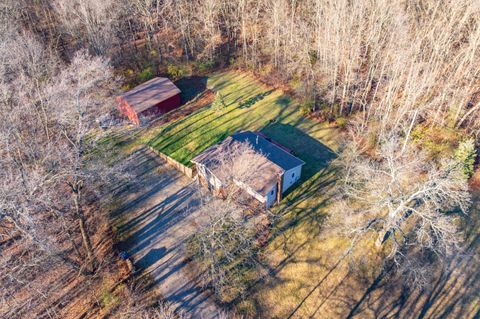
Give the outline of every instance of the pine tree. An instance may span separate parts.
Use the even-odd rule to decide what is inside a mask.
[[[455,152],[455,158],[460,161],[463,165],[463,172],[467,178],[473,175],[474,169],[474,164],[477,156],[474,139],[468,139],[461,142]]]
[[[226,107],[226,102],[225,104],[224,96],[219,92],[217,92],[215,98],[214,102],[213,102],[212,106],[216,111],[220,111],[222,109]]]

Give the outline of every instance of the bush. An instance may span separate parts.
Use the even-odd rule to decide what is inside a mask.
[[[302,84],[300,75],[296,74],[295,74],[289,82],[289,86],[298,92],[302,85]]]
[[[305,116],[310,114],[313,110],[315,103],[316,102],[312,99],[309,99],[300,104],[300,110],[302,115]]]
[[[315,65],[318,60],[318,55],[316,50],[309,50],[308,54],[309,56],[309,60],[312,67]]]
[[[170,78],[175,81],[183,77],[187,74],[187,70],[185,66],[181,65],[178,65],[168,64],[167,68],[167,72]]]
[[[215,65],[215,63],[213,59],[208,59],[204,60],[198,61],[196,65],[197,69],[200,73],[204,73],[211,70]]]
[[[224,99],[224,97],[221,92],[217,92],[215,96],[215,100],[213,101],[212,106],[216,111],[220,111],[222,109],[226,107],[226,103]]]
[[[445,155],[449,156],[453,155],[457,143],[459,138],[458,133],[454,131],[447,128],[435,127],[437,126],[432,127],[422,124],[418,124],[415,128],[411,133],[411,140],[419,145],[426,151],[430,158],[436,160],[445,157]]]
[[[142,70],[137,76],[138,81],[142,83],[151,79],[154,77],[154,73],[153,68],[152,66],[148,66]]]
[[[468,139],[461,142],[455,152],[455,158],[461,162],[463,166],[463,171],[466,177],[468,178],[472,176],[474,172],[474,166],[477,154],[475,146],[474,139]]]
[[[344,117],[339,117],[336,119],[336,123],[338,127],[342,129],[346,127],[347,123],[347,119]]]
[[[132,89],[133,86],[131,84],[127,83],[125,85],[124,83],[121,87],[121,91],[125,92],[131,89]]]
[[[261,76],[267,76],[272,73],[272,72],[274,69],[273,64],[269,63],[267,63],[260,67],[259,72]]]

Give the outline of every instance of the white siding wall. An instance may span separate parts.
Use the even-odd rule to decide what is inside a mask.
[[[197,163],[197,171],[199,175],[203,176],[206,180],[214,189],[219,190],[222,186],[222,184],[220,180],[215,176],[207,169],[206,169],[204,165],[198,165]]]
[[[267,192],[266,199],[266,207],[269,208],[275,204],[276,203],[277,195],[277,185],[276,183],[268,193]]]
[[[267,199],[260,194],[247,185],[239,181],[235,180],[234,179],[234,183],[239,187],[244,190],[249,194],[255,198],[262,203],[265,203]]]
[[[284,175],[283,185],[282,189],[282,193],[283,193],[289,188],[297,181],[300,179],[302,166],[300,165],[285,172]]]
[[[276,203],[277,197],[277,184],[274,185],[265,197],[259,194],[245,184],[235,181],[234,181],[237,185],[247,191],[251,195],[262,203],[265,203],[266,207],[268,208],[272,206]],[[302,166],[298,166],[294,168],[289,170],[284,173],[282,192],[283,193],[294,184],[294,183],[300,179]],[[207,169],[202,165],[197,165],[197,171],[199,175],[203,176],[214,189],[219,190],[222,185],[221,181],[217,178]]]

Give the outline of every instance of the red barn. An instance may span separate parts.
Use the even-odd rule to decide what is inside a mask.
[[[121,95],[116,97],[118,103],[118,107],[121,113],[126,116],[134,123],[138,125],[140,124],[139,119],[141,115],[148,116],[166,113],[176,108],[180,105],[180,95],[181,91],[167,78],[156,77],[148,81]]]

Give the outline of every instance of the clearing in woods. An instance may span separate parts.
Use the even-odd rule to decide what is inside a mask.
[[[133,143],[146,143],[188,166],[191,159],[205,149],[239,130],[258,130],[290,149],[306,163],[302,173],[302,179],[273,211],[281,219],[273,231],[269,243],[264,249],[269,276],[253,285],[246,298],[236,307],[242,312],[251,316],[266,315],[273,318],[331,318],[355,316],[365,317],[395,315],[402,317],[415,316],[455,315],[475,310],[476,299],[467,300],[461,299],[479,287],[467,285],[476,282],[465,277],[457,278],[451,270],[439,271],[438,282],[421,293],[400,289],[390,289],[381,276],[381,261],[373,248],[373,241],[365,241],[357,251],[364,252],[355,259],[362,261],[361,271],[350,272],[349,259],[344,258],[344,252],[349,247],[350,239],[333,234],[322,236],[327,231],[321,227],[327,215],[329,202],[328,192],[335,181],[335,172],[329,164],[335,157],[341,135],[337,128],[302,117],[296,102],[282,92],[263,85],[245,72],[228,71],[205,77],[206,88],[223,95],[225,107],[220,109],[206,106],[183,118],[143,130],[136,137]],[[478,240],[470,238],[470,252],[475,253]],[[453,260],[450,264],[465,268],[468,261]],[[444,298],[433,298],[437,293]],[[472,214],[472,218],[478,213],[475,209]],[[386,294],[386,290],[398,292]],[[390,283],[398,286],[402,283]]]

